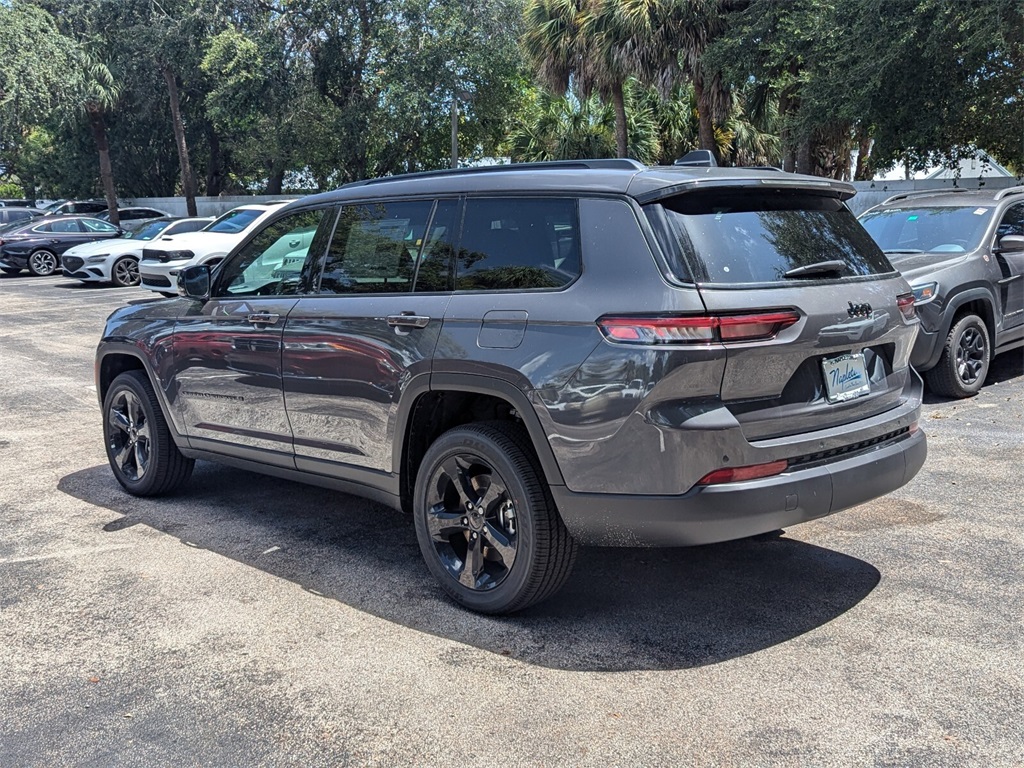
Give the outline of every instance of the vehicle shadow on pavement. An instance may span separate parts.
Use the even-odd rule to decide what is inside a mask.
[[[168,499],[137,499],[122,492],[105,464],[65,475],[57,486],[62,492],[117,514],[102,528],[113,536],[139,523],[178,538],[185,545],[206,549],[297,584],[314,594],[340,602],[398,624],[535,665],[566,670],[593,671],[658,670],[697,667],[751,654],[808,632],[840,616],[867,596],[881,579],[872,565],[841,553],[778,536],[696,548],[644,550],[582,548],[571,581],[555,598],[511,617],[476,616],[452,604],[432,580],[421,560],[410,518],[400,513],[352,496],[201,462],[185,492]],[[467,649],[454,646],[446,655],[453,666],[470,663]]]

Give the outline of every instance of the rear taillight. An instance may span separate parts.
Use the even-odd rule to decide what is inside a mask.
[[[752,314],[657,317],[607,317],[599,319],[598,324],[605,336],[612,341],[631,344],[705,344],[718,341],[724,342],[757,341],[774,338],[779,332],[799,321],[800,315],[791,309]]]
[[[910,321],[916,318],[915,298],[913,292],[897,295],[897,305],[904,319]]]
[[[724,468],[712,471],[699,480],[697,485],[709,485],[727,483],[767,477],[780,474],[786,470],[789,464],[786,459],[762,464],[731,468]]]

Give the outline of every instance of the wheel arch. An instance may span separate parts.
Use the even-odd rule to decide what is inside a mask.
[[[459,425],[481,421],[505,420],[521,422],[526,430],[546,481],[551,487],[564,485],[563,477],[536,413],[525,392],[506,381],[483,376],[445,373],[419,377],[406,388],[397,414],[392,455],[393,471],[399,478],[399,486],[403,509],[410,510],[416,474],[428,447],[441,433]]]
[[[996,346],[996,331],[995,300],[991,293],[985,288],[976,287],[958,293],[949,300],[943,322],[941,338],[945,338],[949,333],[952,327],[959,318],[967,314],[977,314],[984,322],[990,338],[990,345]]]
[[[174,412],[167,401],[165,393],[148,360],[134,346],[120,342],[104,341],[98,350],[95,366],[95,382],[98,399],[101,409],[112,382],[119,374],[133,370],[143,371],[152,385],[165,420],[174,438],[176,444],[183,446],[187,445],[184,437],[178,430],[176,421],[173,417]]]

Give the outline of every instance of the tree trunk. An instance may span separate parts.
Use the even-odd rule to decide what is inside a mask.
[[[813,175],[814,168],[812,158],[812,144],[810,138],[804,138],[797,147],[796,166],[797,172],[802,174]]]
[[[697,102],[699,126],[699,139],[701,148],[711,151],[717,163],[721,164],[721,158],[714,134],[714,126],[711,115],[710,100],[701,77],[694,77],[693,84]]]
[[[268,180],[266,194],[271,195],[278,195],[282,194],[284,173],[284,169],[279,168],[275,168],[271,170]]]
[[[108,207],[110,222],[116,226],[120,225],[118,206],[113,178],[107,133],[102,111],[95,107],[87,106],[86,111],[96,147],[99,157],[100,177]]]
[[[857,136],[859,149],[854,177],[854,181],[861,181],[870,180],[872,176],[870,165],[870,153],[872,145],[872,141],[868,129],[864,127],[859,127]]]
[[[615,115],[615,132],[618,157],[625,158],[629,156],[628,133],[627,120],[625,108],[625,100],[623,82],[616,82],[613,87],[612,92],[612,98]]]
[[[194,179],[190,162],[180,109],[180,102],[175,74],[169,66],[164,66],[162,72],[168,88],[174,133],[178,151],[183,191],[186,200],[187,212],[190,217],[197,216]]]

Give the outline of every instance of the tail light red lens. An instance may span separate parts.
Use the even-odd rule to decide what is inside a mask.
[[[767,340],[773,338],[781,331],[799,321],[801,315],[791,310],[781,310],[753,314],[661,317],[606,317],[599,320],[598,325],[609,340],[622,343],[651,345],[664,344],[705,344],[717,341],[730,342]]]
[[[698,481],[697,485],[710,485],[742,481],[772,476],[780,474],[788,468],[788,460],[780,460],[762,464],[731,468],[723,468],[710,472]]]
[[[915,319],[916,315],[915,299],[913,293],[908,293],[897,295],[897,305],[905,320],[909,321]]]

